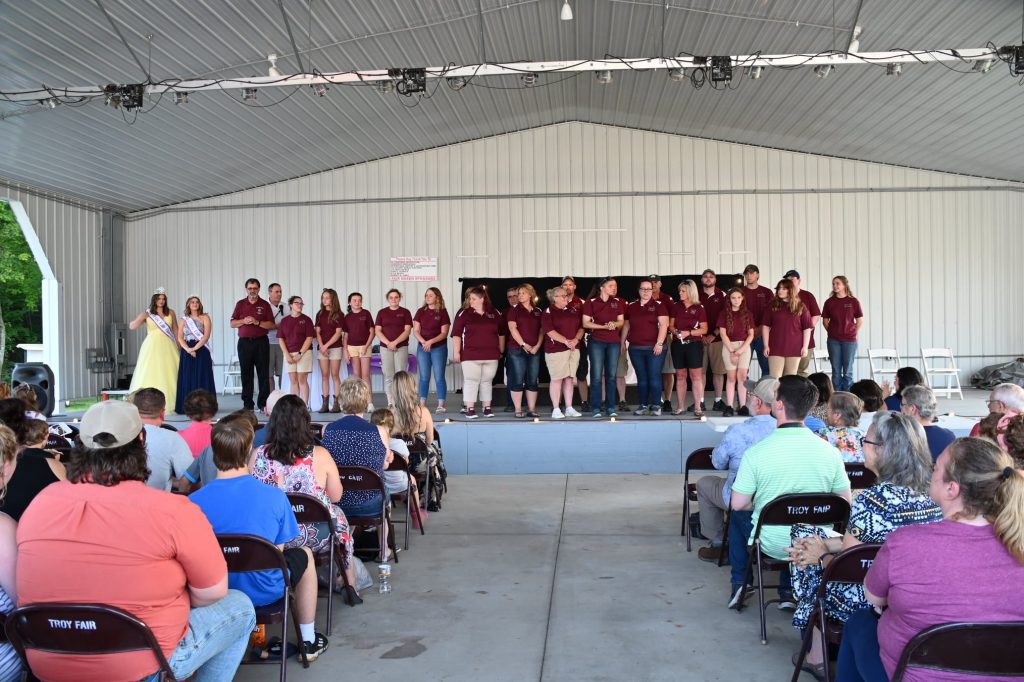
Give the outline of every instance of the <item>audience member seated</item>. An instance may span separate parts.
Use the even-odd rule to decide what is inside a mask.
[[[941,510],[928,495],[932,468],[932,462],[922,428],[910,415],[890,412],[878,413],[864,440],[865,466],[877,475],[877,482],[860,493],[853,502],[846,532],[842,538],[827,538],[814,527],[799,525],[792,527],[793,545],[790,549],[794,594],[800,600],[792,624],[803,631],[808,627],[821,578],[822,566],[818,564],[826,552],[838,552],[863,543],[882,543],[893,529],[910,524],[938,522],[942,520]],[[827,587],[828,616],[843,623],[852,613],[868,605],[861,584],[832,584]],[[807,655],[804,669],[823,680],[820,631],[815,627],[812,646]],[[823,565],[827,565],[832,557],[825,556]]]
[[[1008,413],[1017,414],[1024,414],[1024,387],[1011,383],[1002,383],[993,388],[986,403],[989,413],[989,417],[996,415],[995,419],[996,423],[1001,416]],[[970,437],[978,437],[981,433],[981,421],[972,428]]]
[[[839,654],[837,681],[889,680],[905,645],[921,631],[936,624],[971,621],[1024,621],[1024,599],[1019,598],[1019,587],[1024,581],[1024,472],[1015,469],[1012,458],[989,440],[963,437],[954,441],[936,460],[929,493],[941,508],[944,520],[938,523],[913,525],[895,530],[887,538],[865,579],[865,598],[879,610],[884,609],[880,618],[872,608],[858,611],[848,619]],[[970,679],[995,679],[911,668],[903,678],[908,682],[933,682]]]
[[[414,437],[420,437],[426,445],[431,445],[434,440],[434,425],[432,416],[429,410],[418,401],[417,381],[409,372],[396,372],[393,388],[395,403],[393,410],[395,418],[395,427],[394,432],[398,437],[410,440]]]
[[[35,388],[29,384],[21,384],[13,391],[13,397],[20,400],[23,404],[26,418],[40,420],[45,422],[48,419],[39,410]]]
[[[195,674],[198,681],[230,680],[235,673],[256,622],[251,601],[240,591],[229,590],[226,564],[209,522],[189,499],[153,489],[145,484],[148,472],[143,422],[134,404],[116,400],[96,403],[82,417],[79,444],[68,460],[68,479],[42,491],[21,519],[18,530],[17,594],[19,606],[41,602],[101,603],[127,610],[149,626],[179,680]],[[155,672],[156,665],[149,651],[102,655],[65,655],[29,650],[29,664],[38,678],[49,680],[143,680]]]
[[[174,484],[183,487],[185,483],[184,474],[194,460],[188,446],[179,433],[161,428],[165,418],[166,400],[163,392],[155,388],[141,388],[130,396],[130,402],[136,406],[145,426],[144,444],[148,457],[147,463],[150,473],[147,483],[150,487],[165,491],[171,491]]]
[[[950,430],[933,423],[937,412],[937,401],[933,390],[926,386],[919,385],[906,388],[902,393],[902,411],[911,416],[923,426],[931,456],[934,461],[956,438],[955,434]]]
[[[269,418],[272,414],[274,407],[281,398],[289,393],[279,389],[275,389],[268,397],[263,412]],[[265,444],[267,432],[268,424],[259,425],[258,420],[254,436],[253,449],[258,448]]]
[[[52,484],[66,478],[65,468],[63,464],[53,458],[31,454],[24,456],[14,430],[0,423],[0,464],[2,471],[0,478],[0,512],[9,515],[15,522],[19,521],[27,508],[43,489]],[[23,421],[41,425],[45,440],[45,424],[36,420],[27,419],[19,412],[20,417]],[[31,424],[20,424],[17,429],[24,435],[30,434]]]
[[[850,501],[850,484],[841,455],[837,450],[805,427],[803,422],[811,408],[817,403],[817,390],[810,381],[797,375],[781,377],[772,409],[778,427],[767,437],[750,448],[742,459],[732,488],[731,507],[734,511],[754,510],[751,520],[752,531],[745,545],[753,541],[753,532],[761,511],[769,502],[782,495],[801,493],[835,493]],[[790,541],[789,528],[766,526],[760,531],[761,551],[776,560],[787,560]],[[779,590],[780,608],[794,608],[788,570],[781,573]]]
[[[358,466],[372,469],[383,479],[385,469],[390,463],[393,456],[388,448],[389,438],[383,429],[365,420],[361,415],[365,413],[370,401],[370,390],[366,383],[356,377],[350,377],[342,382],[339,394],[344,417],[328,425],[323,432],[323,445],[338,466]],[[346,516],[372,516],[380,514],[383,503],[380,492],[368,491],[349,491],[343,495],[338,505]]]
[[[863,401],[852,393],[844,392],[836,392],[830,397],[826,419],[826,425],[815,432],[838,450],[846,463],[859,463],[864,461],[862,442],[865,433],[858,427],[862,413]]]
[[[990,415],[981,422],[981,437],[996,443],[1014,459],[1017,468],[1024,469],[1024,414],[1008,412],[1007,413]]]
[[[851,387],[850,392],[860,398],[863,404],[861,416],[858,427],[862,432],[866,432],[873,421],[875,413],[887,409],[884,400],[885,396],[880,386],[872,380],[866,379],[855,382]]]
[[[913,367],[902,367],[897,370],[895,377],[894,383],[891,387],[887,381],[883,385],[883,392],[886,396],[885,401],[886,407],[891,411],[901,411],[902,399],[903,391],[912,386],[926,386],[927,384],[923,376],[920,371]]]
[[[371,415],[370,422],[383,428],[389,439],[389,449],[393,458],[388,467],[394,467],[396,457],[404,462],[404,468],[390,468],[386,470],[384,479],[386,491],[389,496],[399,494],[403,494],[410,490],[412,498],[411,503],[418,506],[419,502],[418,490],[416,478],[408,471],[410,452],[406,440],[395,436],[396,432],[394,408],[382,408],[374,411]],[[398,376],[405,372],[398,372],[395,377],[393,388],[396,394],[396,400],[401,400],[401,391],[399,385],[403,380]],[[427,510],[423,509],[420,513],[421,518],[425,518]],[[418,527],[413,516],[413,527]]]
[[[13,611],[17,602],[16,575],[17,549],[16,539],[17,523],[8,516],[0,513],[0,614],[7,616]],[[12,682],[21,681],[24,670],[19,657],[13,646],[5,639],[0,645],[0,682]],[[5,438],[0,435],[0,442]]]
[[[827,415],[829,407],[829,401],[834,391],[833,385],[829,375],[821,372],[811,373],[808,378],[818,391],[818,400],[816,405],[812,409],[805,421],[805,425],[813,431],[816,431],[824,427],[827,423]]]
[[[213,459],[213,450],[211,445],[201,451],[198,456],[194,458],[185,473],[185,478],[193,488],[207,484],[217,478],[217,469]],[[227,415],[218,422],[218,424],[239,420],[243,421],[255,430],[259,424],[257,417],[251,410],[241,409]]]
[[[295,590],[296,614],[307,660],[314,661],[328,649],[328,638],[314,630],[318,591],[316,569],[309,547],[284,547],[284,543],[294,541],[299,535],[299,528],[287,495],[280,489],[266,485],[250,476],[247,466],[254,432],[247,422],[239,419],[218,423],[212,430],[213,457],[218,471],[217,478],[189,497],[205,514],[216,534],[247,534],[262,537],[282,549],[289,571],[290,581]],[[229,573],[229,587],[244,592],[256,607],[270,605],[282,598],[285,588],[278,570],[253,573]]]
[[[211,421],[216,415],[219,408],[216,396],[204,389],[196,389],[186,396],[183,405],[184,412],[191,420],[190,425],[178,432],[186,443],[193,457],[197,456],[203,449],[210,446],[213,425]]]
[[[304,493],[318,498],[329,510],[335,521],[337,537],[345,549],[342,562],[351,586],[356,585],[353,555],[354,545],[346,516],[336,505],[344,493],[337,467],[326,449],[314,444],[311,432],[309,411],[301,398],[295,395],[286,395],[278,400],[270,417],[266,444],[256,449],[251,455],[249,469],[254,478],[266,484],[277,487],[288,493]],[[314,554],[326,553],[330,548],[331,539],[326,524],[300,524],[300,537],[286,544],[287,547],[309,547]],[[348,598],[358,601],[351,593]]]
[[[776,420],[771,415],[771,406],[774,402],[779,380],[769,375],[762,378],[747,394],[747,406],[752,416],[740,423],[729,426],[722,439],[712,452],[712,460],[715,468],[728,471],[727,477],[713,476],[703,476],[696,483],[701,534],[710,540],[710,546],[698,549],[698,557],[704,561],[718,562],[722,549],[724,529],[724,513],[728,509],[733,482],[742,459],[748,448],[768,436],[776,427]],[[746,564],[746,540],[750,533],[750,511],[732,512],[730,519],[729,540],[730,561],[732,569],[730,598],[742,583]],[[738,540],[734,544],[733,537],[738,536]]]

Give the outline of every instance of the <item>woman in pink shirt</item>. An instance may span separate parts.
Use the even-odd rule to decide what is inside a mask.
[[[1024,601],[1017,592],[1024,581],[1024,472],[1014,468],[1014,460],[993,442],[976,438],[958,438],[941,454],[934,467],[929,494],[942,510],[943,522],[902,527],[890,533],[865,578],[865,597],[877,608],[859,611],[847,621],[838,662],[837,681],[889,680],[905,646],[920,631],[942,623],[977,621],[1024,621]],[[909,668],[903,678],[908,682],[940,682],[956,680],[987,681],[999,678]],[[874,612],[885,609],[880,618]]]
[[[196,389],[186,396],[184,402],[184,413],[190,418],[191,422],[189,426],[179,431],[179,435],[186,441],[193,457],[197,457],[200,452],[211,444],[212,424],[211,420],[216,414],[219,408],[216,396],[210,392],[202,389]]]

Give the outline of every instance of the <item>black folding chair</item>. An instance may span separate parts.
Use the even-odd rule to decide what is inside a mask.
[[[325,423],[313,422],[310,425],[311,434],[316,442],[319,443],[322,441],[323,433],[325,427]]]
[[[401,436],[406,443],[409,451],[410,463],[416,458],[424,463],[424,471],[422,475],[413,468],[409,467],[409,474],[416,478],[420,493],[420,505],[421,509],[427,509],[429,503],[431,478],[430,453],[429,446],[421,439],[414,436]],[[437,438],[437,432],[435,428],[435,438]]]
[[[386,560],[388,549],[386,538],[389,534],[385,531],[390,521],[389,500],[383,480],[375,471],[366,467],[352,466],[339,466],[338,468],[343,487],[346,492],[353,491],[379,491],[381,495],[381,510],[379,514],[364,516],[358,516],[346,515],[351,528],[364,527],[377,527],[379,545],[378,560],[382,562]],[[395,563],[398,563],[398,553],[395,552]]]
[[[756,564],[760,619],[761,643],[767,644],[765,611],[769,604],[780,602],[778,598],[765,601],[765,588],[777,588],[781,585],[764,585],[764,575],[766,571],[789,571],[788,561],[775,559],[761,551],[760,533],[764,526],[791,526],[798,523],[813,525],[832,525],[837,532],[842,532],[849,518],[850,503],[839,495],[830,493],[803,493],[780,496],[766,504],[759,515],[752,542],[748,547],[749,553],[748,563],[739,603],[741,609],[746,597],[747,587],[752,583],[753,571]]]
[[[25,667],[29,669],[27,650],[36,650],[59,654],[80,655],[115,654],[147,650],[152,652],[161,680],[174,681],[176,678],[154,635],[144,621],[119,608],[102,604],[76,604],[51,602],[33,604],[18,608],[7,616],[5,627],[6,636],[15,648]]]
[[[414,517],[419,528],[421,535],[425,535],[425,531],[420,506],[412,504],[413,496],[413,476],[409,469],[409,462],[402,456],[395,454],[387,471],[404,471],[407,479],[407,486],[404,492],[395,493],[390,495],[391,501],[404,501],[405,509],[404,519],[392,519],[392,524],[404,524],[404,542],[403,549],[408,552],[410,536],[410,516]]]
[[[700,448],[690,453],[686,460],[684,467],[684,498],[681,529],[681,535],[685,535],[687,552],[692,552],[689,518],[691,511],[691,502],[697,502],[695,483],[690,483],[690,471],[717,471],[712,462],[712,456],[713,448]]]
[[[852,490],[859,490],[868,488],[876,483],[877,477],[864,463],[845,463],[846,472],[850,482]]]
[[[287,496],[297,522],[301,524],[325,523],[329,529],[331,539],[326,552],[314,553],[314,561],[317,566],[322,565],[326,555],[328,566],[329,584],[327,594],[327,610],[326,633],[328,637],[332,634],[333,624],[333,606],[334,582],[339,573],[343,578],[347,577],[341,568],[344,549],[337,537],[335,522],[328,509],[321,500],[311,495],[300,493],[289,493]]]
[[[861,544],[837,553],[829,553],[824,556],[832,556],[831,560],[823,569],[819,588],[815,598],[814,607],[808,619],[808,625],[795,667],[791,682],[797,682],[813,636],[813,631],[816,624],[822,636],[822,651],[825,679],[830,680],[829,643],[839,644],[842,636],[844,623],[829,617],[826,609],[827,586],[831,583],[863,584],[867,572],[882,544]]]
[[[921,631],[905,646],[890,682],[901,682],[906,669],[910,667],[941,671],[983,675],[1012,677],[1024,675],[1024,647],[1020,646],[1024,638],[1024,622],[961,622],[936,625]]]
[[[285,682],[287,673],[287,626],[290,615],[296,635],[300,659],[305,669],[309,667],[299,626],[298,618],[294,608],[294,593],[292,588],[287,565],[282,551],[274,544],[261,537],[243,534],[224,534],[216,536],[221,547],[229,572],[242,573],[280,570],[285,587],[282,598],[270,605],[255,607],[256,623],[265,625],[281,623],[281,638],[280,681]],[[252,660],[248,655],[242,659],[242,664],[259,663],[279,663],[275,661]]]

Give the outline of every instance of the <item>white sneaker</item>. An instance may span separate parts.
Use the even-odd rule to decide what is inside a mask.
[[[584,416],[572,407],[568,406],[565,411],[565,416],[573,418]]]
[[[564,419],[566,415],[557,407],[553,409],[551,415],[551,419]]]

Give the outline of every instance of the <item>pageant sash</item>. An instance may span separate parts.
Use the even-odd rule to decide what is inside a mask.
[[[195,338],[197,342],[201,340],[204,334],[195,320],[189,316],[185,316],[184,319],[186,326],[190,335]],[[212,355],[212,348],[211,344],[208,340],[205,346]]]
[[[152,313],[148,313],[150,319],[171,341],[177,345],[176,337],[164,319]]]

